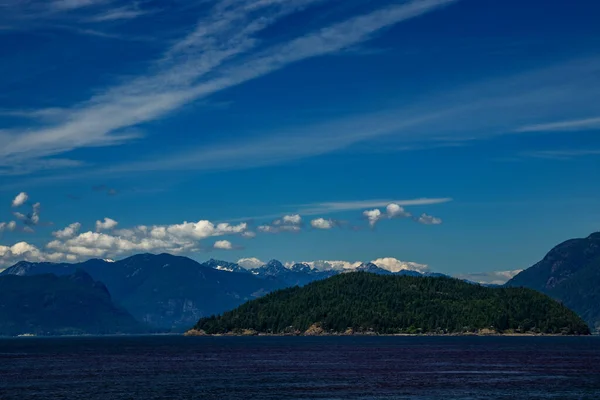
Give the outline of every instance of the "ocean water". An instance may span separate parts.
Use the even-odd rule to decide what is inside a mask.
[[[192,337],[170,336],[130,336],[124,337],[0,338],[0,400],[23,399],[174,399],[448,399],[600,399],[600,337]]]

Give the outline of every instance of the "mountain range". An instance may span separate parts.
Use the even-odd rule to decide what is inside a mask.
[[[79,269],[89,274],[92,278],[105,284],[115,302],[131,313],[137,320],[151,328],[172,331],[184,331],[203,317],[221,313],[234,308],[247,301],[261,296],[274,290],[291,286],[302,286],[314,281],[324,279],[350,270],[339,269],[319,270],[305,263],[298,263],[287,267],[277,260],[272,260],[259,268],[247,269],[235,263],[211,259],[202,264],[189,258],[167,254],[139,254],[118,261],[98,259],[93,259],[80,263],[35,263],[22,261],[3,271],[0,276],[12,275],[27,276],[51,273],[60,276],[73,274]],[[366,271],[384,275],[389,275],[394,273],[368,262],[357,267],[353,271]],[[423,276],[420,272],[404,270],[394,274]]]
[[[593,330],[600,332],[600,232],[596,232],[585,238],[571,239],[559,244],[552,249],[536,264],[520,273],[507,282],[506,286],[520,286],[534,289],[546,294],[560,301],[583,317]]]
[[[259,267],[246,268],[239,264],[213,259],[200,263],[189,258],[165,254],[139,254],[118,261],[94,259],[79,263],[37,263],[22,261],[0,273],[1,279],[11,275],[32,276],[51,274],[61,277],[75,274],[82,270],[94,281],[104,286],[115,307],[125,310],[150,330],[183,332],[202,318],[222,313],[273,291],[293,286],[302,286],[338,275],[344,275],[350,272],[366,272],[389,276],[442,277],[446,275],[406,269],[395,272],[390,271],[388,266],[369,263],[346,265],[330,263],[298,263],[285,265],[274,259]],[[594,329],[600,332],[600,233],[595,233],[585,238],[568,240],[555,247],[539,262],[515,276],[505,285],[509,287],[526,287],[542,292],[558,300],[579,314]],[[5,283],[0,308],[14,301],[10,296],[15,289]],[[107,325],[107,330],[116,331],[120,329],[118,324],[112,328]]]

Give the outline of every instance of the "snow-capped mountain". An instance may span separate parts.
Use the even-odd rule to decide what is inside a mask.
[[[219,260],[211,259],[201,264],[204,266],[218,270],[230,272],[243,273],[250,273],[250,271],[236,263]]]

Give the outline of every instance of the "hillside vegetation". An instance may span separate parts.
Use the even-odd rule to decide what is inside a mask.
[[[301,287],[295,287],[277,291],[255,300],[250,301],[223,315],[200,319],[194,328],[194,332],[210,334],[220,334],[250,332],[275,334],[372,332],[382,334],[417,333],[460,333],[485,331],[504,333],[589,334],[589,328],[582,319],[570,310],[547,296],[530,289],[520,288],[491,288],[470,284],[456,279],[400,276],[384,276],[360,272],[339,275]]]

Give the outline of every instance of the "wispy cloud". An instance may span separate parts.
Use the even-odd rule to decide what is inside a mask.
[[[154,10],[145,10],[141,9],[137,6],[127,6],[109,9],[90,18],[89,21],[94,22],[102,22],[133,19],[146,15],[157,11]]]
[[[394,207],[388,211],[394,216],[401,211],[395,207],[431,205],[445,203],[452,201],[452,198],[419,198],[417,199],[407,199],[401,200],[387,199],[351,201],[331,202],[313,203],[300,206],[301,213],[304,215],[311,215],[332,213],[373,208],[387,207],[393,203]]]
[[[555,122],[523,126],[516,129],[517,132],[538,132],[561,131],[570,131],[587,130],[600,129],[600,117],[593,118],[590,118]]]
[[[588,156],[600,155],[600,149],[573,149],[569,150],[538,150],[519,153],[521,157],[534,158],[548,159],[555,160],[568,160],[579,157]]]
[[[57,154],[83,147],[116,145],[139,138],[139,134],[126,133],[123,129],[160,118],[197,99],[264,75],[301,60],[331,53],[369,39],[380,30],[400,22],[423,14],[452,3],[454,0],[417,0],[376,10],[366,15],[355,17],[294,39],[286,43],[256,51],[259,42],[254,35],[281,18],[318,0],[293,0],[286,2],[272,0],[259,2],[243,1],[234,3],[232,7],[217,6],[212,14],[198,23],[198,29],[171,47],[152,70],[158,72],[137,78],[131,82],[111,88],[85,102],[64,111],[59,123],[39,129],[12,129],[0,135],[0,164],[14,164]],[[64,0],[56,3],[61,7],[72,8],[93,5],[93,1]],[[118,168],[132,170],[148,168],[150,164],[137,164]],[[175,167],[176,162],[170,161],[159,163],[166,169]],[[211,72],[211,80],[199,80]],[[250,152],[256,152],[256,148],[246,148]],[[234,60],[244,53],[246,57]],[[332,142],[329,147],[339,147]]]
[[[87,7],[95,6],[105,4],[110,2],[113,0],[56,0],[48,2],[48,7],[58,10],[72,10]]]

